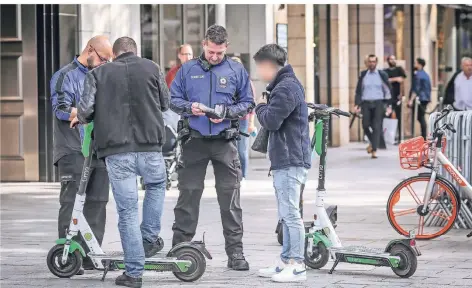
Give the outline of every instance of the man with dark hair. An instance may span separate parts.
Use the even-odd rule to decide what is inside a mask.
[[[410,99],[408,105],[411,109],[417,96],[419,98],[419,102],[417,118],[420,123],[421,129],[421,134],[426,140],[427,134],[427,126],[425,118],[426,109],[431,100],[431,81],[429,75],[423,70],[426,64],[425,60],[421,58],[417,58],[415,64],[415,71],[416,71],[410,94]]]
[[[58,167],[59,177],[61,182],[60,201],[60,206],[58,218],[58,228],[59,238],[64,238],[70,223],[77,190],[79,186],[84,158],[81,152],[81,143],[83,139],[83,128],[80,124],[74,129],[69,129],[70,122],[76,117],[78,104],[84,88],[84,80],[88,71],[107,62],[112,56],[112,48],[107,36],[99,35],[90,39],[81,54],[75,57],[73,61],[62,68],[53,75],[50,83],[52,107],[54,112],[53,123],[54,138],[53,157],[54,165]],[[109,199],[109,182],[104,162],[95,157],[92,161],[92,171],[86,191],[86,199],[84,207],[84,215],[97,239],[101,246],[104,235],[106,220],[106,206]],[[84,274],[84,269],[88,270],[94,269],[94,265],[88,257],[84,259],[84,268],[79,271],[79,275]],[[84,240],[78,239],[79,243]],[[86,244],[81,246],[86,248]]]
[[[246,115],[254,106],[249,77],[243,65],[229,58],[225,54],[228,47],[228,36],[225,28],[214,24],[206,32],[205,38],[202,42],[204,53],[197,58],[187,62],[179,69],[171,87],[171,109],[183,117],[182,126],[189,131],[182,141],[182,154],[178,177],[179,197],[174,211],[175,215],[173,245],[190,240],[194,237],[198,221],[201,197],[204,189],[204,181],[208,163],[212,160],[215,176],[215,186],[218,197],[225,241],[225,248],[228,258],[228,268],[236,270],[248,270],[249,266],[243,254],[242,238],[243,234],[242,211],[240,205],[240,197],[241,165],[239,160],[236,141],[239,137],[238,119]],[[211,108],[220,103],[225,104],[226,108],[224,115],[218,118],[205,116],[201,104]]]
[[[267,87],[271,99],[266,104],[264,99],[260,99],[255,109],[257,117],[262,127],[269,131],[269,144],[270,148],[269,155],[278,208],[278,214],[283,226],[283,246],[279,264],[271,267],[259,270],[259,276],[264,277],[271,277],[274,282],[294,282],[306,280],[306,270],[304,263],[305,231],[299,208],[301,186],[305,183],[308,171],[311,167],[311,153],[308,120],[308,112],[303,85],[298,80],[291,66],[285,64],[287,58],[285,50],[277,44],[269,44],[262,47],[253,57],[256,63],[257,73],[262,81],[270,83]]]
[[[381,70],[377,69],[378,60],[376,55],[368,55],[366,62],[367,70],[362,71],[357,83],[355,99],[355,110],[358,111],[362,110],[363,129],[371,144],[367,147],[367,151],[373,159],[377,158],[376,153],[381,138],[383,118],[386,112],[386,108],[391,98],[391,87],[388,78],[388,74]]]
[[[118,225],[123,249],[126,272],[115,280],[116,285],[141,288],[145,257],[151,257],[163,248],[163,242],[159,236],[165,195],[166,177],[165,163],[161,151],[165,135],[162,113],[169,108],[169,92],[162,72],[157,64],[136,55],[137,48],[134,40],[128,37],[121,37],[113,44],[114,61],[99,67],[87,74],[84,91],[78,108],[78,121],[85,124],[94,121],[94,139],[97,156],[101,159],[105,159],[119,217]],[[139,226],[137,176],[143,177],[146,190],[143,206],[143,221]]]
[[[392,88],[391,95],[392,99],[391,104],[395,112],[395,115],[398,120],[398,141],[401,142],[401,135],[402,129],[401,125],[402,109],[402,99],[401,86],[403,82],[407,77],[405,71],[401,66],[397,66],[396,59],[395,55],[391,55],[387,57],[387,60],[389,67],[384,70],[388,75],[389,79],[388,79],[391,84]]]

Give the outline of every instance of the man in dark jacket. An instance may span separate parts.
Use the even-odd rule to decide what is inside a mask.
[[[255,109],[257,117],[262,127],[269,131],[269,146],[268,150],[278,206],[278,213],[283,226],[284,239],[280,263],[275,266],[259,270],[259,275],[263,277],[271,277],[274,282],[294,282],[306,280],[306,273],[304,265],[304,227],[299,208],[300,192],[301,185],[305,183],[308,171],[311,167],[311,156],[308,117],[308,110],[305,100],[304,88],[295,75],[291,66],[285,64],[287,56],[285,50],[277,44],[269,44],[264,46],[254,55],[260,79],[270,83],[266,89],[271,93],[267,104],[261,99]]]
[[[132,39],[125,36],[115,41],[113,48],[114,60],[93,70],[87,74],[84,91],[78,110],[78,120],[82,123],[94,122],[95,147],[99,158],[105,158],[119,217],[118,225],[123,249],[126,272],[115,280],[117,285],[131,287],[141,287],[145,257],[152,257],[162,248],[163,244],[158,236],[160,232],[166,182],[166,169],[161,150],[165,134],[162,112],[169,108],[169,93],[164,76],[157,64],[149,60],[138,57],[136,42]],[[140,227],[139,223],[138,206],[137,174],[143,177],[146,190],[143,206],[143,219]]]
[[[371,155],[373,159],[377,158],[376,153],[382,133],[382,123],[386,111],[386,107],[391,99],[391,87],[388,79],[388,75],[386,72],[377,69],[378,58],[374,55],[369,55],[367,59],[367,70],[362,71],[357,84],[355,99],[355,110],[358,111],[362,110],[363,119],[362,117],[363,129],[371,144],[367,147],[367,152]]]
[[[180,195],[174,210],[175,218],[173,229],[173,245],[190,240],[194,237],[198,222],[201,196],[203,192],[205,175],[209,161],[212,160],[215,176],[215,186],[219,204],[225,242],[225,248],[228,258],[227,267],[234,270],[249,270],[249,265],[244,256],[242,239],[243,235],[242,210],[240,204],[240,196],[241,166],[238,155],[236,133],[228,133],[237,129],[233,125],[254,107],[249,76],[242,64],[236,62],[225,55],[228,45],[228,34],[224,27],[217,25],[212,25],[207,29],[203,45],[203,54],[198,57],[187,62],[179,69],[171,87],[171,109],[181,115],[189,129],[190,133],[182,144],[182,154],[178,177]],[[200,103],[213,109],[216,104],[226,104],[227,110],[223,119],[210,118],[206,116],[199,107]]]
[[[81,150],[81,143],[83,139],[83,128],[80,124],[72,130],[69,123],[76,117],[78,104],[84,88],[84,81],[88,71],[107,62],[112,56],[112,46],[106,36],[98,35],[89,40],[86,47],[81,54],[75,57],[73,61],[54,73],[50,82],[51,100],[54,113],[53,121],[54,129],[54,144],[53,151],[54,165],[58,167],[59,176],[61,183],[61,189],[59,198],[60,206],[58,220],[58,228],[59,238],[65,238],[66,232],[70,224],[74,204],[81,177],[84,160]],[[96,237],[101,246],[104,237],[106,220],[106,208],[109,198],[109,183],[105,163],[94,156],[92,162],[90,179],[85,192],[86,196],[83,213]],[[89,270],[94,269],[94,265],[88,257],[84,259],[83,269],[79,270],[78,275],[84,274],[84,269]],[[86,249],[87,245],[81,245]],[[77,240],[82,243],[82,239]]]
[[[429,75],[424,71],[424,67],[426,64],[425,60],[421,58],[417,58],[415,64],[415,69],[416,71],[410,95],[408,106],[412,108],[416,97],[419,99],[419,102],[417,118],[420,123],[421,129],[421,134],[426,140],[427,134],[427,126],[426,122],[425,117],[427,106],[431,101],[431,81]]]

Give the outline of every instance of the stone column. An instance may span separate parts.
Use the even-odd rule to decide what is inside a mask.
[[[306,101],[310,102],[314,102],[314,73],[313,42],[313,6],[311,5],[298,4],[294,5],[291,4],[287,6],[288,12],[287,22],[288,24],[288,63],[292,65],[295,73],[305,88],[305,93]]]
[[[349,38],[348,5],[344,4],[338,5],[330,5],[330,15],[327,15],[327,5],[320,6],[320,33],[320,94],[322,103],[327,103],[346,111],[349,111],[349,54]],[[349,131],[349,119],[345,117],[338,118],[333,116],[331,126],[332,146],[336,147],[347,144],[350,138]],[[331,79],[330,86],[327,80],[329,71]],[[328,93],[331,93],[331,103],[328,103]],[[327,31],[328,22],[330,26],[330,31]],[[330,64],[326,59],[331,58]],[[328,40],[328,32],[330,36]]]

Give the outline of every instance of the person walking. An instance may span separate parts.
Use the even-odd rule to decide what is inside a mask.
[[[452,105],[456,111],[461,111],[472,110],[472,58],[468,57],[464,57],[461,61],[461,71],[456,72],[448,83],[446,88],[444,104],[448,104]]]
[[[410,108],[414,107],[415,100],[418,96],[419,101],[417,117],[421,127],[421,133],[422,137],[426,139],[427,135],[427,126],[426,122],[425,117],[427,106],[431,101],[431,83],[429,75],[423,70],[426,64],[425,60],[421,58],[417,58],[415,64],[415,69],[416,71],[410,95],[408,106]]]
[[[249,161],[249,138],[242,136],[238,141],[238,150],[239,158],[241,163],[242,171],[242,180],[241,182],[242,186],[247,176]],[[254,119],[255,111],[251,111],[246,115],[239,120],[239,127],[240,131],[247,134],[251,134],[255,130]],[[251,88],[254,98],[256,94],[254,84],[250,81]],[[241,64],[243,62],[237,57],[232,57],[231,59]]]
[[[287,55],[284,49],[276,44],[269,44],[262,47],[254,56],[258,75],[261,80],[269,83],[266,90],[270,92],[270,99],[259,99],[258,104],[255,109],[256,114],[261,126],[269,131],[269,156],[277,202],[279,218],[283,227],[283,245],[279,263],[273,266],[259,270],[259,277],[269,277],[276,282],[296,282],[306,280],[306,269],[304,264],[305,230],[299,208],[301,185],[305,184],[308,171],[311,167],[311,153],[308,120],[308,109],[305,99],[304,88],[296,76],[290,64],[286,65]]]
[[[99,35],[90,39],[81,54],[75,57],[73,61],[54,73],[50,81],[51,102],[54,114],[53,121],[54,130],[53,137],[53,163],[57,167],[61,184],[59,199],[60,206],[58,218],[58,230],[59,238],[65,238],[70,224],[76,195],[80,182],[84,159],[81,149],[84,131],[81,125],[70,130],[70,122],[77,116],[77,109],[84,87],[84,82],[87,72],[107,62],[112,56],[112,48],[107,36]],[[109,198],[109,181],[104,162],[94,157],[92,161],[90,180],[85,192],[86,196],[84,207],[84,215],[99,243],[101,246],[104,237],[106,220],[106,208]],[[85,257],[83,267],[79,270],[78,275],[84,274],[84,270],[91,270],[95,268],[89,257]],[[77,242],[84,243],[80,236]],[[83,243],[81,247],[87,247]]]
[[[355,99],[355,111],[357,112],[362,111],[363,118],[362,119],[363,129],[370,142],[367,151],[373,159],[377,158],[376,152],[378,148],[382,132],[382,124],[384,116],[391,107],[389,103],[391,100],[391,87],[388,79],[388,75],[386,72],[377,69],[378,58],[374,55],[368,55],[367,60],[367,70],[362,71],[357,83]]]
[[[402,84],[407,77],[405,71],[401,66],[397,66],[396,59],[395,55],[391,55],[387,57],[387,60],[389,67],[384,70],[388,75],[388,79],[391,84],[391,105],[395,113],[395,116],[398,121],[398,141],[397,143],[401,141],[402,133],[402,91]]]
[[[114,61],[99,67],[87,74],[84,92],[80,102],[76,121],[84,124],[94,121],[94,140],[98,158],[105,160],[119,216],[118,223],[122,246],[124,252],[125,272],[115,280],[116,285],[130,287],[141,287],[144,268],[145,257],[152,257],[163,248],[163,242],[159,236],[164,202],[166,181],[166,172],[164,160],[161,151],[165,135],[162,113],[169,108],[169,93],[164,76],[159,66],[150,60],[137,56],[137,46],[134,40],[128,37],[120,37],[113,45]],[[137,175],[143,177],[146,189],[143,205],[143,213],[141,225],[139,224],[138,205],[138,192],[136,180]]]
[[[227,267],[234,270],[249,270],[249,265],[244,256],[242,239],[243,235],[243,229],[242,210],[240,204],[240,194],[241,166],[238,155],[236,140],[238,136],[237,121],[248,113],[254,106],[249,77],[243,65],[232,60],[225,55],[228,45],[228,34],[224,27],[217,25],[212,25],[207,30],[203,42],[203,54],[197,58],[187,62],[179,69],[171,87],[171,109],[183,117],[184,126],[188,128],[190,133],[183,141],[180,167],[178,171],[178,186],[180,194],[174,209],[175,219],[173,227],[173,245],[186,241],[190,241],[194,236],[198,222],[201,198],[204,188],[204,181],[208,163],[212,160],[215,176],[215,185],[223,227],[223,233],[225,240],[225,248],[228,258]],[[201,103],[211,108],[216,104],[226,103],[225,119],[218,119],[208,118],[199,107]]]

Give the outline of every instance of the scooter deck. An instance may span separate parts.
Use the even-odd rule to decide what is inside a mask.
[[[120,251],[112,251],[102,254],[95,254],[89,253],[88,256],[95,259],[100,260],[125,261],[124,260],[124,253]],[[177,258],[173,257],[169,257],[164,253],[158,253],[152,257],[146,258],[145,261],[148,262],[162,262],[160,263],[170,262],[175,263],[176,261],[184,263],[189,262],[187,263],[191,264],[191,262],[186,260],[177,260]]]
[[[330,250],[335,256],[335,262],[328,274],[332,274],[335,268],[339,262],[345,262],[353,264],[357,264],[379,266],[386,266],[391,267],[391,261],[400,261],[400,257],[391,255],[387,252],[382,249],[370,248],[363,246],[347,246],[345,247],[331,247]]]

